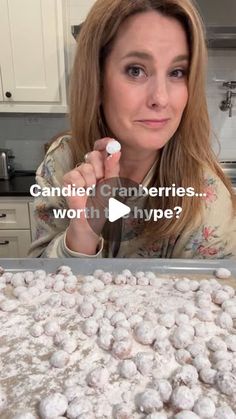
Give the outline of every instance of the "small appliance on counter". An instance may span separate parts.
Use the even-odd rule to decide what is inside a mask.
[[[13,161],[15,157],[11,149],[0,148],[0,180],[8,180],[13,176],[15,172],[14,165]]]

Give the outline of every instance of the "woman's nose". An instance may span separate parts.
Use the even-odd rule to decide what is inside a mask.
[[[166,81],[162,79],[157,79],[159,80],[153,80],[150,84],[148,90],[148,96],[147,101],[148,99],[148,105],[150,108],[157,107],[166,107],[168,103],[169,99]]]

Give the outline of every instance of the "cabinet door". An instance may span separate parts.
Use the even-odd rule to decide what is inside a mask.
[[[0,258],[22,258],[26,257],[30,246],[31,241],[30,236],[30,230],[0,230]]]
[[[59,40],[62,41],[58,33],[58,24],[57,19],[60,6],[60,0],[0,0],[0,61],[2,77],[3,93],[4,101],[11,102],[59,102],[60,98],[59,55]]]
[[[27,203],[11,201],[7,202],[1,202],[0,205],[0,230],[11,229],[25,229],[30,228],[29,217],[28,205]]]

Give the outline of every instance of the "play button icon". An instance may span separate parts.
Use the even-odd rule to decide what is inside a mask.
[[[150,204],[152,209],[154,205],[146,195],[139,194],[140,185],[130,179],[119,177],[114,178],[104,179],[98,182],[91,195],[87,197],[86,206],[87,214],[86,218],[91,229],[99,236],[101,235],[107,241],[120,243],[122,241],[128,241],[142,233],[146,229],[148,224],[142,216],[142,211]]]
[[[114,198],[109,198],[109,204],[108,208],[109,212],[109,221],[112,222],[116,221],[117,220],[130,213],[131,212],[131,208],[128,206],[122,203],[116,199]]]

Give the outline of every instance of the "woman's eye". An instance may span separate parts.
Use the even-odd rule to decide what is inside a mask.
[[[171,72],[171,76],[172,76],[176,78],[184,78],[187,74],[187,70],[183,69],[176,69]]]
[[[145,75],[145,74],[144,70],[140,67],[136,66],[131,66],[127,67],[126,71],[128,75],[135,78],[139,78],[144,75]]]

